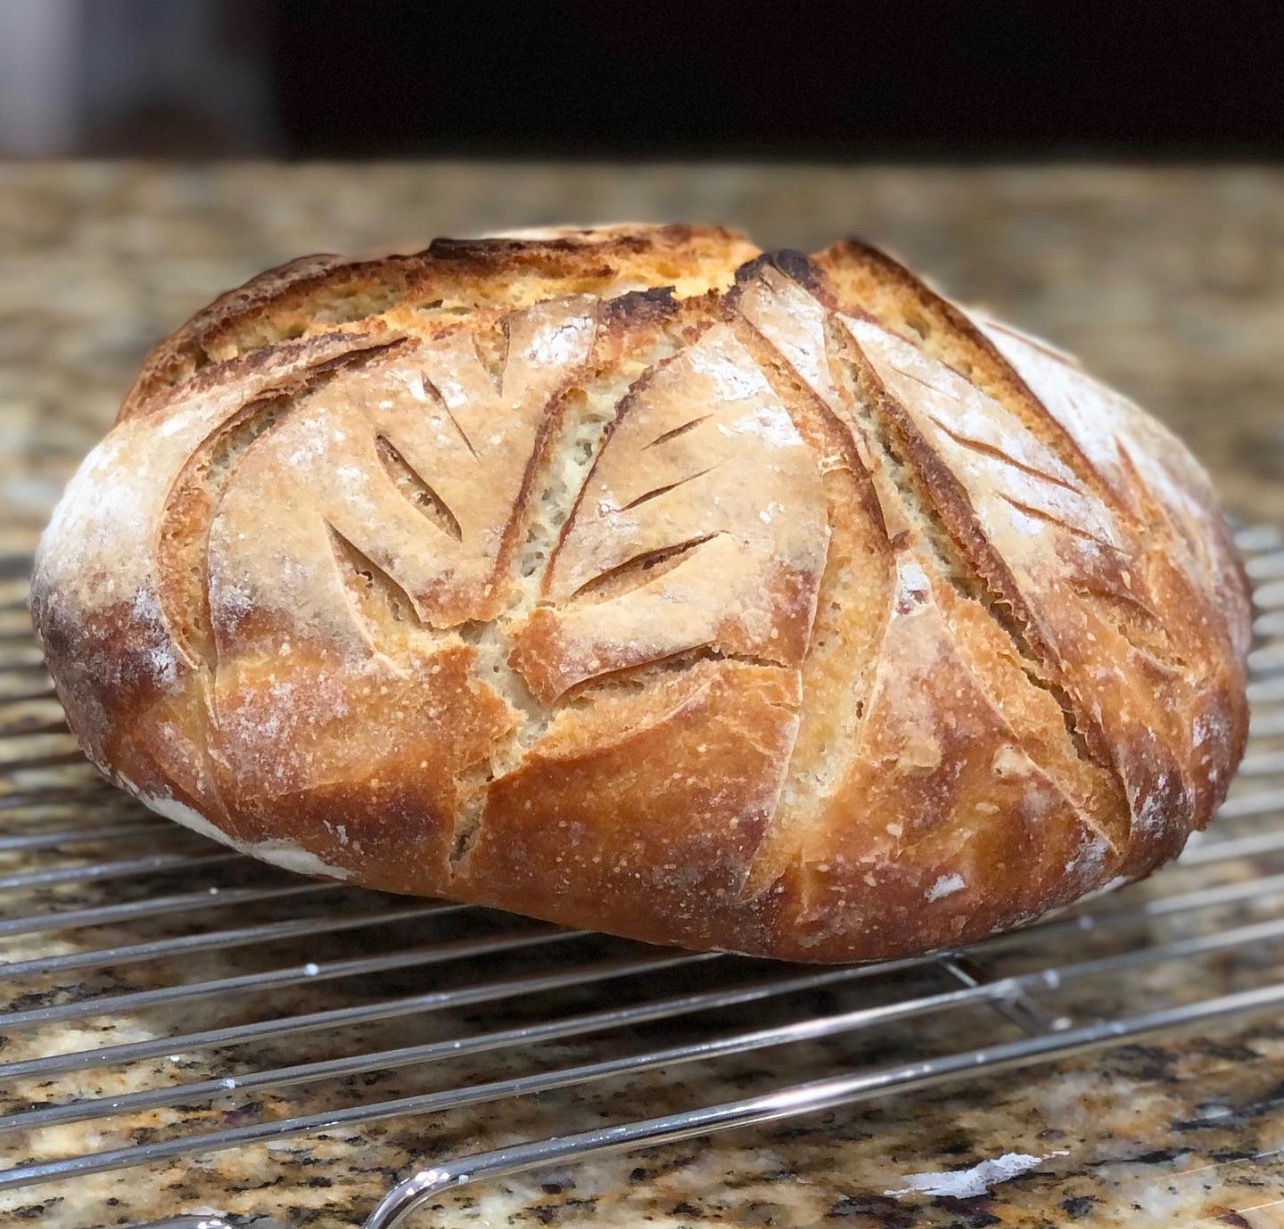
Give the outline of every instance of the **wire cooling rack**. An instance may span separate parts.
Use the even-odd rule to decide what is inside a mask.
[[[1052,1060],[1154,1034],[1284,1008],[1284,532],[1255,526],[1237,534],[1255,585],[1251,744],[1231,796],[1213,827],[1154,879],[965,950],[863,967],[811,968],[646,947],[442,902],[401,899],[284,875],[150,815],[96,778],[71,741],[28,628],[25,558],[0,558],[0,1106],[0,1197],[69,1182],[90,1200],[96,1181],[172,1163],[204,1167],[212,1186],[177,1191],[162,1216],[218,1197],[212,1159],[235,1151],[267,1158],[300,1183],[303,1165],[337,1165],[409,1137],[365,1229],[394,1229],[442,1193],[532,1170],[564,1170],[613,1151],[643,1148]],[[214,1213],[153,1222],[168,1229],[223,1229],[245,1222]],[[413,1125],[408,1137],[377,1133],[395,1123]],[[510,1141],[478,1152],[476,1138]],[[291,1202],[277,1191],[269,1215]]]

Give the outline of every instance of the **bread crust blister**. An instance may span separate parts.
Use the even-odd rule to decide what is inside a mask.
[[[152,808],[269,861],[394,892],[443,896],[662,943],[816,961],[877,959],[966,943],[1150,870],[1175,854],[1221,802],[1246,740],[1247,587],[1206,475],[1165,429],[1048,345],[947,301],[887,255],[850,241],[811,256],[763,252],[722,228],[623,226],[433,244],[423,253],[359,261],[324,255],[293,262],[223,296],[150,354],[110,434],[75,476],[41,543],[32,589],[34,619],[71,726],[96,765]]]

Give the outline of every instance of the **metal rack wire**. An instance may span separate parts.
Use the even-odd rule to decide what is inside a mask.
[[[0,1090],[0,1193],[53,1183],[409,1119],[434,1121],[496,1107],[523,1125],[516,1143],[417,1166],[368,1216],[365,1229],[397,1229],[425,1201],[460,1186],[801,1114],[1067,1056],[1153,1034],[1284,1007],[1284,533],[1258,526],[1237,535],[1257,590],[1250,747],[1239,778],[1216,824],[1154,880],[967,949],[865,967],[806,968],[645,947],[447,903],[404,900],[286,875],[219,848],[147,813],[99,781],[73,747],[26,623],[26,559],[0,559]],[[776,1054],[774,1086],[736,1097],[718,1065],[770,1050]],[[159,1222],[169,1229],[225,1229],[233,1220],[209,1215]],[[621,1114],[609,1090],[658,1083]],[[671,1071],[710,1077],[681,1099]],[[1198,980],[1172,974],[1203,960],[1212,971]],[[984,1023],[978,1032],[958,1023],[970,1012]]]

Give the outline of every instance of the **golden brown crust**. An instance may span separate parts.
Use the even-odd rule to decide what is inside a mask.
[[[510,307],[574,291],[621,291],[683,283],[688,291],[710,285],[719,273],[750,258],[755,250],[740,234],[720,227],[671,226],[549,230],[536,239],[495,237],[466,240],[438,239],[422,252],[359,260],[327,254],[301,258],[263,273],[220,297],[151,351],[121,407],[121,420],[139,413],[159,395],[214,362],[354,322],[366,324],[390,308],[441,310],[477,309],[491,302]]]
[[[291,262],[222,297],[149,355],[113,431],[75,478],[42,543],[32,592],[36,624],[69,719],[93,761],[152,807],[268,860],[393,891],[448,896],[654,941],[824,962],[885,957],[972,941],[1158,865],[1213,814],[1244,747],[1248,591],[1203,471],[1161,427],[1045,344],[950,303],[886,255],[851,241],[817,255],[760,254],[743,237],[715,228],[623,226],[436,242],[422,253],[358,260],[324,256]]]

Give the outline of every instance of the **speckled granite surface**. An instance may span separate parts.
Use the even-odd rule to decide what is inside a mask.
[[[0,166],[0,547],[27,548],[72,466],[103,431],[144,347],[229,284],[304,251],[412,244],[435,234],[613,217],[726,219],[747,226],[762,244],[808,248],[853,231],[894,248],[947,285],[1074,350],[1177,427],[1211,467],[1229,502],[1258,519],[1284,519],[1284,173],[1270,170],[656,168],[439,166],[170,168],[123,166]],[[422,1226],[841,1225],[861,1229],[1101,1226],[1284,1226],[1284,1023],[1268,1016],[827,1114],[461,1191],[424,1210]],[[484,1105],[0,1193],[0,1223],[94,1229],[198,1210],[272,1214],[290,1226],[333,1229],[355,1225],[394,1180],[427,1163],[543,1135],[765,1090],[784,1083],[1016,1036],[1005,1017],[979,1009],[923,1023],[658,1072],[520,1103]],[[209,1097],[99,1122],[0,1135],[3,1165],[152,1142],[183,1130],[222,1128],[511,1075],[619,1051],[620,1039],[584,1038],[274,1091]],[[286,1036],[250,1047],[168,1051],[126,1067],[68,1071],[55,1082],[0,1074],[0,1113],[74,1096],[105,1096],[378,1048],[429,1042],[536,1018],[540,1001],[402,1017],[375,1025]],[[0,1049],[0,1071],[25,1058],[423,992],[452,984],[451,969],[410,966],[353,983],[300,978],[262,994],[213,996],[175,1008],[83,1017],[12,1031]],[[93,997],[376,952],[452,933],[449,920],[282,944],[266,955],[235,952],[0,983],[7,1010],[33,1011]],[[1259,943],[1040,995],[1043,1008],[1088,1020],[1257,985],[1280,977],[1280,944]],[[0,915],[88,906],[191,887],[161,878],[0,893]],[[0,959],[11,961],[186,933],[186,916],[167,923],[7,938]],[[1280,856],[1168,871],[1122,898],[1124,904],[1284,868]],[[1180,937],[1279,916],[1277,893],[1229,908],[1143,922],[1152,939]],[[808,1005],[789,1001],[637,1036],[635,1046],[793,1018]],[[1059,941],[1059,960],[1109,953],[1138,940],[1101,926]],[[210,917],[209,926],[328,914],[335,897]],[[74,852],[77,859],[204,847],[166,833]],[[200,882],[222,888],[281,881],[275,872],[239,862],[213,867]],[[1045,951],[1033,937],[988,958],[997,974],[1037,967]],[[880,982],[830,992],[824,1010],[870,1005],[897,992]],[[67,853],[0,855],[0,876],[65,865]],[[578,987],[559,1001],[589,1011],[623,993],[605,985]],[[520,953],[486,966],[495,975],[538,967]],[[89,769],[71,765],[46,778],[60,784],[92,781]],[[47,779],[22,773],[0,779],[3,796]],[[5,825],[39,822],[37,811],[12,805]],[[4,613],[0,591],[0,637],[20,627],[21,613]],[[673,991],[703,983],[698,973],[672,977]],[[50,719],[48,705],[32,704],[32,723]],[[349,893],[350,909],[369,908],[370,897]],[[586,946],[585,958],[626,950]]]

